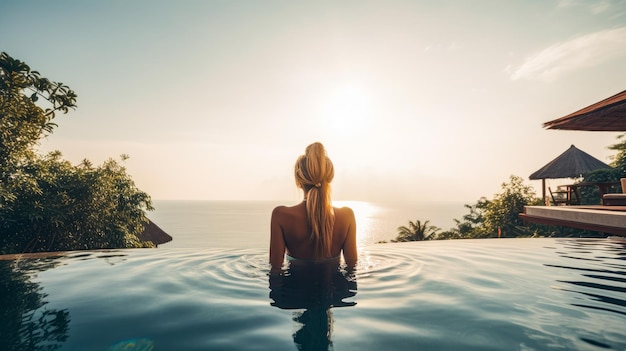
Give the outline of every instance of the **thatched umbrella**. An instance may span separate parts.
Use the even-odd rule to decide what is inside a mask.
[[[171,241],[173,238],[165,232],[154,223],[150,219],[145,227],[143,232],[137,236],[140,240],[145,241],[150,241],[157,246],[164,243]]]
[[[544,123],[544,127],[548,129],[580,130],[591,131],[610,131],[621,132],[626,131],[626,89],[624,91],[563,117]]]
[[[571,144],[570,148],[541,168],[529,176],[530,180],[542,179],[542,187],[543,199],[546,195],[545,190],[545,179],[576,178],[580,177],[585,173],[598,169],[611,168],[610,166],[572,145]]]

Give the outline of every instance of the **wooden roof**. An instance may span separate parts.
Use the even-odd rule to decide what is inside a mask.
[[[156,245],[166,243],[172,240],[173,238],[160,228],[156,224],[149,220],[145,227],[143,232],[137,236],[140,240],[145,241],[150,241]]]
[[[577,178],[590,171],[605,168],[610,169],[610,166],[572,145],[571,144],[570,148],[541,168],[529,176],[529,179],[549,179],[572,178]]]
[[[626,89],[624,91],[563,117],[544,123],[544,127],[548,129],[578,130],[595,131],[612,131],[621,132],[626,131]]]

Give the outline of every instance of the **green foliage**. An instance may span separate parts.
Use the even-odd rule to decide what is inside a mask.
[[[539,236],[546,227],[535,225],[526,227],[519,217],[526,205],[538,205],[542,201],[536,196],[532,187],[523,184],[523,179],[517,176],[511,175],[508,183],[502,183],[502,192],[495,195],[492,200],[482,197],[473,205],[464,205],[470,212],[464,216],[462,221],[455,219],[457,227],[437,235],[435,239],[459,239],[505,237]]]
[[[612,156],[613,161],[610,165],[614,169],[600,169],[589,172],[584,175],[582,182],[619,182],[620,178],[626,178],[626,134],[622,134],[617,136],[618,143],[609,146],[608,148],[612,150],[617,151],[616,155]],[[595,186],[582,186],[579,191],[580,197],[580,204],[585,205],[589,204],[594,205],[601,204],[602,200],[597,187]],[[622,192],[621,186],[616,186],[609,190],[609,192]]]
[[[519,214],[524,211],[524,206],[531,205],[537,205],[542,202],[536,195],[532,187],[523,184],[523,180],[520,176],[511,175],[508,183],[502,183],[502,192],[495,195],[494,199],[489,203],[484,214],[484,232],[494,234],[503,237],[510,237],[525,236],[529,234],[522,230],[524,222],[519,218]]]
[[[619,142],[608,147],[611,150],[617,151],[617,154],[613,156],[613,162],[610,164],[616,171],[615,177],[618,179],[621,178],[626,178],[626,134],[622,134],[616,137]]]
[[[456,219],[453,219],[457,225],[457,229],[452,229],[450,233],[437,238],[445,239],[449,237],[454,238],[478,238],[490,235],[484,231],[485,214],[491,203],[491,201],[484,197],[482,197],[473,205],[466,204],[465,207],[469,209],[470,212],[463,217],[463,222]]]
[[[0,181],[5,181],[20,164],[21,158],[25,156],[41,137],[51,133],[56,124],[52,122],[57,111],[65,113],[76,107],[76,94],[62,83],[56,83],[40,76],[39,72],[31,70],[29,66],[23,62],[14,59],[2,51],[0,55]],[[42,106],[38,106],[37,102],[41,102]]]
[[[76,106],[76,94],[63,84],[51,82],[30,69],[26,64],[2,53],[0,59],[0,254],[8,253],[84,249],[134,247],[151,246],[138,240],[136,235],[142,232],[147,219],[144,211],[152,209],[150,197],[138,189],[122,165],[114,160],[109,160],[96,168],[87,160],[75,166],[62,159],[59,151],[42,156],[36,153],[33,148],[42,137],[52,132],[55,125],[52,121],[57,111],[65,113]]]
[[[452,228],[452,229],[438,233],[437,235],[433,236],[431,240],[444,240],[463,239],[465,238],[457,228]]]
[[[0,249],[3,253],[105,248],[140,247],[147,245],[137,239],[136,234],[140,233],[147,222],[144,211],[152,209],[150,198],[136,187],[123,166],[114,160],[108,160],[98,167],[94,167],[86,161],[74,167],[67,161],[62,160],[60,152],[55,152],[42,157],[33,157],[25,161],[24,166],[20,173],[14,175],[12,183],[14,191],[20,195],[0,209],[0,231],[4,234],[0,241]]]
[[[619,170],[615,169],[598,169],[584,174],[582,182],[619,182]],[[579,192],[581,205],[597,205],[603,203],[597,186],[590,185],[592,186],[581,186]],[[621,192],[621,187],[614,187],[610,192]]]
[[[429,224],[429,219],[423,222],[416,220],[415,222],[409,221],[409,226],[401,226],[397,228],[398,232],[398,236],[391,242],[397,242],[420,241],[427,240],[432,237],[435,237],[440,230],[440,228]]]

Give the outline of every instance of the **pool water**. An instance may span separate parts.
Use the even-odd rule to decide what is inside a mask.
[[[626,239],[604,239],[490,239],[381,244],[363,247],[357,272],[348,272],[337,266],[291,267],[282,275],[269,275],[266,252],[259,249],[150,249],[72,252],[43,257],[0,260],[0,350],[436,350],[626,350]]]

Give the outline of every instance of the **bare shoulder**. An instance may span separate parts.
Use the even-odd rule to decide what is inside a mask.
[[[286,217],[297,216],[301,210],[298,205],[294,206],[285,206],[281,205],[274,208],[272,212],[272,216],[280,218],[281,217]]]
[[[281,205],[274,208],[272,212],[272,217],[277,218],[281,218],[289,215],[291,211],[290,212],[290,207]]]
[[[354,217],[354,213],[352,209],[349,207],[335,207],[334,209],[336,216],[346,218],[352,218]]]
[[[272,215],[279,215],[284,212],[287,207],[282,205],[274,208],[272,212]]]

